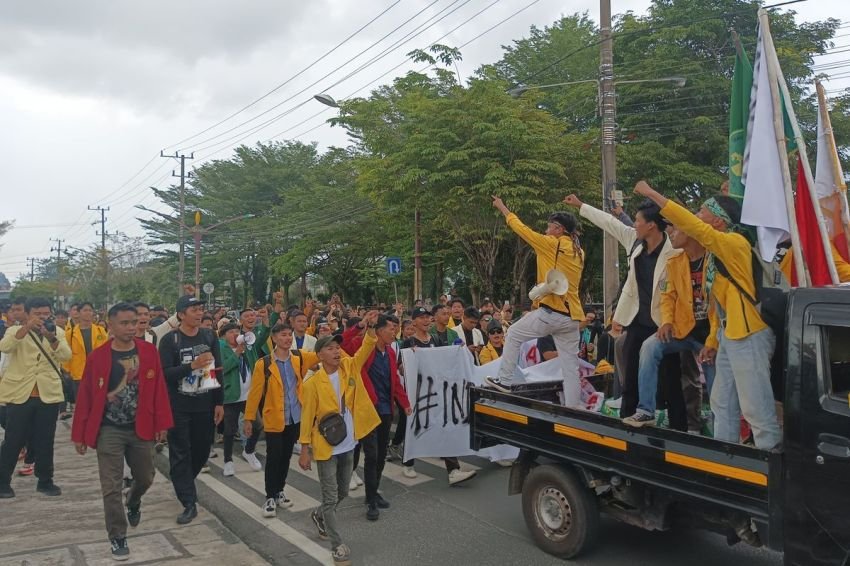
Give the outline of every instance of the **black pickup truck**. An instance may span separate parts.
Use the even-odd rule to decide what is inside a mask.
[[[568,560],[590,547],[598,533],[600,512],[648,530],[666,530],[675,526],[707,529],[725,535],[730,543],[743,542],[784,552],[785,565],[831,566],[850,565],[850,287],[793,290],[789,295],[786,339],[776,347],[784,348],[783,448],[772,452],[660,428],[629,428],[616,419],[599,414],[574,410],[526,395],[475,388],[470,389],[471,444],[474,449],[505,443],[522,449],[510,475],[509,493],[522,495],[522,512],[535,542],[545,551]]]

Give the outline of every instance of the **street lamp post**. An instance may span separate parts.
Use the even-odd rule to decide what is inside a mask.
[[[603,210],[610,213],[613,205],[613,191],[616,184],[616,103],[614,86],[622,84],[657,83],[671,83],[678,88],[686,84],[686,78],[676,76],[659,78],[615,81],[613,77],[613,62],[610,56],[610,28],[602,27],[603,44],[600,69],[600,78],[533,86],[519,85],[506,92],[516,99],[527,91],[593,83],[597,84],[600,112],[602,119],[601,148],[602,166],[602,200]],[[619,286],[619,254],[617,241],[607,233],[603,234],[603,294],[604,320],[608,320],[612,312],[612,308]],[[602,14],[603,22],[606,14]]]

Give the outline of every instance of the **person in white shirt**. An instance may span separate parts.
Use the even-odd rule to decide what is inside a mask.
[[[478,327],[481,316],[477,308],[472,306],[466,308],[463,313],[461,324],[455,327],[454,329],[461,341],[465,344],[472,354],[476,365],[479,365],[479,354],[485,344],[483,335],[481,331]]]

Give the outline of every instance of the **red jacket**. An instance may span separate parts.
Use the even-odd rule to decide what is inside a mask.
[[[83,443],[95,449],[105,408],[112,362],[112,338],[88,355],[77,397],[71,436],[74,443]],[[135,343],[139,359],[139,368],[138,375],[139,383],[135,430],[138,437],[143,440],[154,440],[156,433],[173,428],[173,420],[169,398],[158,352],[155,346],[137,338]]]
[[[389,345],[385,347],[389,358],[390,376],[390,387],[391,395],[390,404],[394,409],[393,399],[406,411],[410,406],[408,398],[404,388],[401,383],[398,372],[397,363],[397,356],[394,349]],[[373,350],[363,367],[361,371],[362,379],[365,387],[374,405],[377,406],[378,402],[378,398],[368,371],[371,367],[374,361],[377,350]]]
[[[343,333],[343,342],[341,345],[342,349],[351,356],[353,357],[362,344],[363,340],[363,333],[364,329],[360,328],[356,325],[354,325],[346,329]]]

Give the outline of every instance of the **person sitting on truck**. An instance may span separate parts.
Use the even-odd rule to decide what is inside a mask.
[[[731,197],[720,196],[708,199],[696,215],[657,192],[644,181],[639,181],[634,192],[650,199],[661,207],[662,214],[680,230],[696,240],[707,249],[704,289],[711,302],[709,313],[712,327],[700,357],[702,361],[714,360],[716,372],[710,398],[711,408],[714,414],[714,436],[721,441],[739,442],[741,412],[751,426],[756,448],[767,450],[775,448],[782,440],[770,379],[770,361],[775,345],[775,336],[753,304],[742,295],[738,288],[719,272],[715,262],[720,260],[742,288],[752,296],[756,292],[752,266],[752,246],[745,236],[737,231],[741,216],[740,205]]]
[[[584,266],[584,254],[578,238],[578,223],[574,216],[563,211],[549,216],[545,234],[539,234],[528,227],[508,209],[499,197],[493,197],[493,206],[505,216],[507,225],[532,247],[537,257],[537,283],[545,281],[547,273],[554,268],[560,270],[569,282],[567,292],[561,295],[550,294],[541,298],[537,309],[522,317],[508,329],[499,372],[497,378],[487,378],[484,385],[508,393],[518,362],[521,345],[528,340],[546,335],[552,335],[559,353],[563,377],[564,405],[570,407],[581,407],[581,387],[579,377],[579,361],[578,357],[580,324],[585,318],[578,291]]]
[[[660,283],[661,295],[661,325],[656,334],[646,339],[641,347],[638,377],[639,387],[639,401],[636,413],[623,419],[624,424],[635,427],[654,424],[658,383],[658,372],[663,357],[669,353],[690,352],[699,353],[704,346],[710,330],[708,315],[708,303],[703,292],[703,276],[706,253],[702,245],[674,226],[668,233],[672,246],[676,249],[682,249],[684,253],[671,257],[667,262],[666,274]],[[703,368],[710,393],[713,376],[713,366],[703,363]]]
[[[565,203],[579,209],[579,214],[616,239],[628,253],[629,269],[615,312],[613,320],[628,329],[624,344],[625,364],[620,417],[629,417],[635,413],[638,405],[638,372],[641,346],[645,340],[656,333],[661,322],[659,284],[669,258],[682,252],[673,248],[665,232],[667,225],[658,206],[650,202],[645,202],[640,205],[635,216],[634,227],[627,226],[613,216],[584,203],[572,194],[563,199]]]

